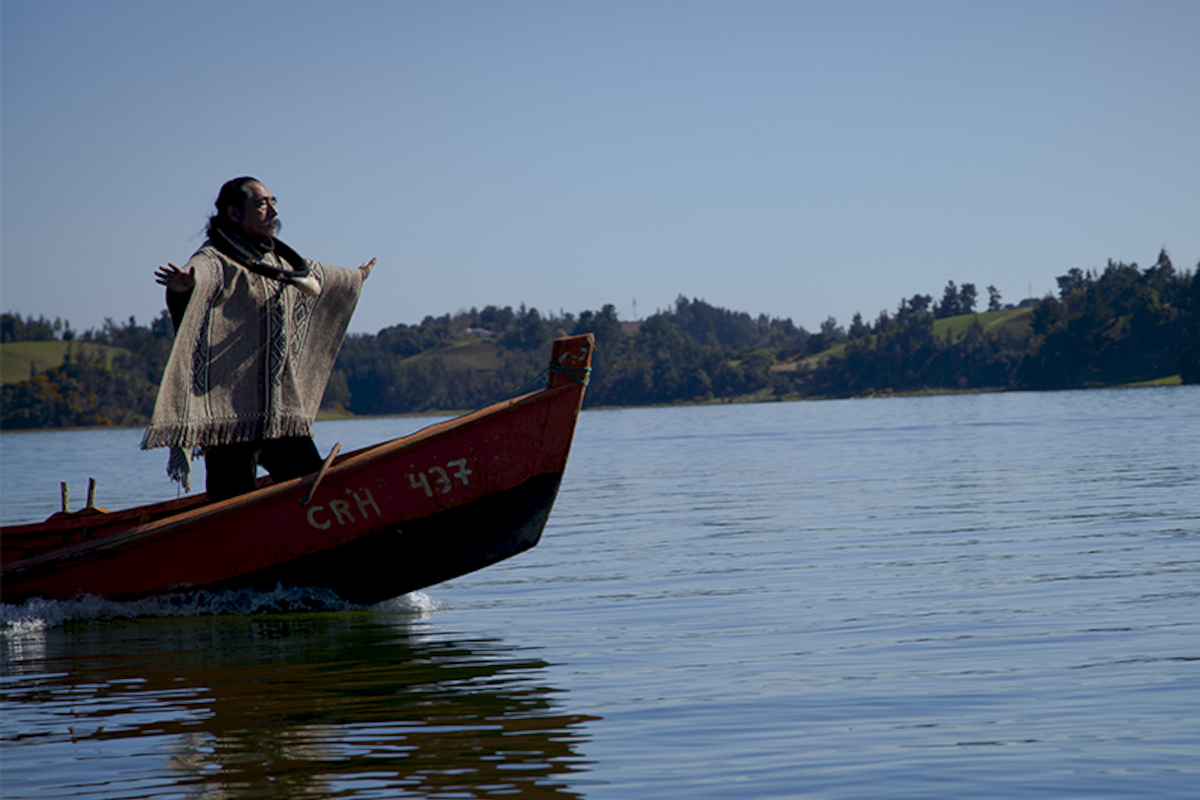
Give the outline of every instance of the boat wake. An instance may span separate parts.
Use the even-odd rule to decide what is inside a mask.
[[[173,593],[129,601],[115,601],[89,595],[62,601],[33,598],[20,605],[0,604],[0,636],[9,639],[43,631],[70,622],[83,622],[152,617],[186,617],[228,615],[284,614],[365,610],[393,613],[427,614],[438,609],[439,604],[423,592],[414,592],[371,606],[355,605],[344,600],[330,590],[312,587],[292,587],[278,586],[272,590],[241,589],[217,592],[207,591]]]

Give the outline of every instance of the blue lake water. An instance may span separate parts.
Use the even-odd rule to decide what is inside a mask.
[[[115,604],[92,599],[5,607],[0,676],[0,794],[5,798],[511,797],[614,798],[1200,797],[1200,386],[1155,389],[981,395],[584,412],[555,510],[539,547],[504,564],[366,610],[297,590]],[[39,520],[59,509],[59,480],[70,480],[74,508],[82,506],[88,475],[99,479],[98,505],[113,508],[172,497],[163,452],[138,453],[139,431],[88,431],[0,436],[3,520]],[[428,418],[318,423],[318,445],[361,446],[424,426]]]

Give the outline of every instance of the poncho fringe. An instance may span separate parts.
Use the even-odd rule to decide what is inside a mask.
[[[215,446],[266,439],[313,435],[312,422],[306,419],[294,417],[284,417],[277,420],[274,428],[277,435],[265,436],[268,426],[266,419],[254,420],[236,419],[225,421],[192,422],[166,419],[159,420],[145,433],[140,449],[152,449],[162,447],[178,447],[187,449],[195,447]]]

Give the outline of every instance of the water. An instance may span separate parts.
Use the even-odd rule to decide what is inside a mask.
[[[541,545],[509,562],[370,609],[349,608],[335,598],[292,590],[232,596],[191,595],[129,605],[90,600],[4,608],[0,793],[5,797],[696,798],[1199,797],[1200,786],[1200,389],[1184,388],[993,395],[585,412],[566,479]],[[99,505],[113,507],[171,497],[159,453],[137,454],[137,431],[5,435],[1,440],[4,520],[39,519],[58,509],[58,480],[85,487],[88,474],[100,479]],[[357,447],[428,423],[404,419],[320,423],[318,445]]]

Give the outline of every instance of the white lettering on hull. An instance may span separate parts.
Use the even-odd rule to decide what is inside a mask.
[[[372,516],[382,519],[382,512],[369,489],[362,487],[356,490],[345,489],[353,502],[345,499],[336,499],[329,501],[328,506],[316,505],[310,506],[307,513],[308,524],[316,530],[329,530],[333,524],[344,525],[356,522],[360,520],[366,521]]]
[[[415,490],[422,490],[427,497],[433,497],[435,492],[442,495],[449,494],[457,485],[455,478],[463,485],[469,485],[469,478],[474,472],[467,468],[467,459],[462,458],[446,462],[446,467],[434,466],[423,472],[411,473],[407,475],[411,488]]]

